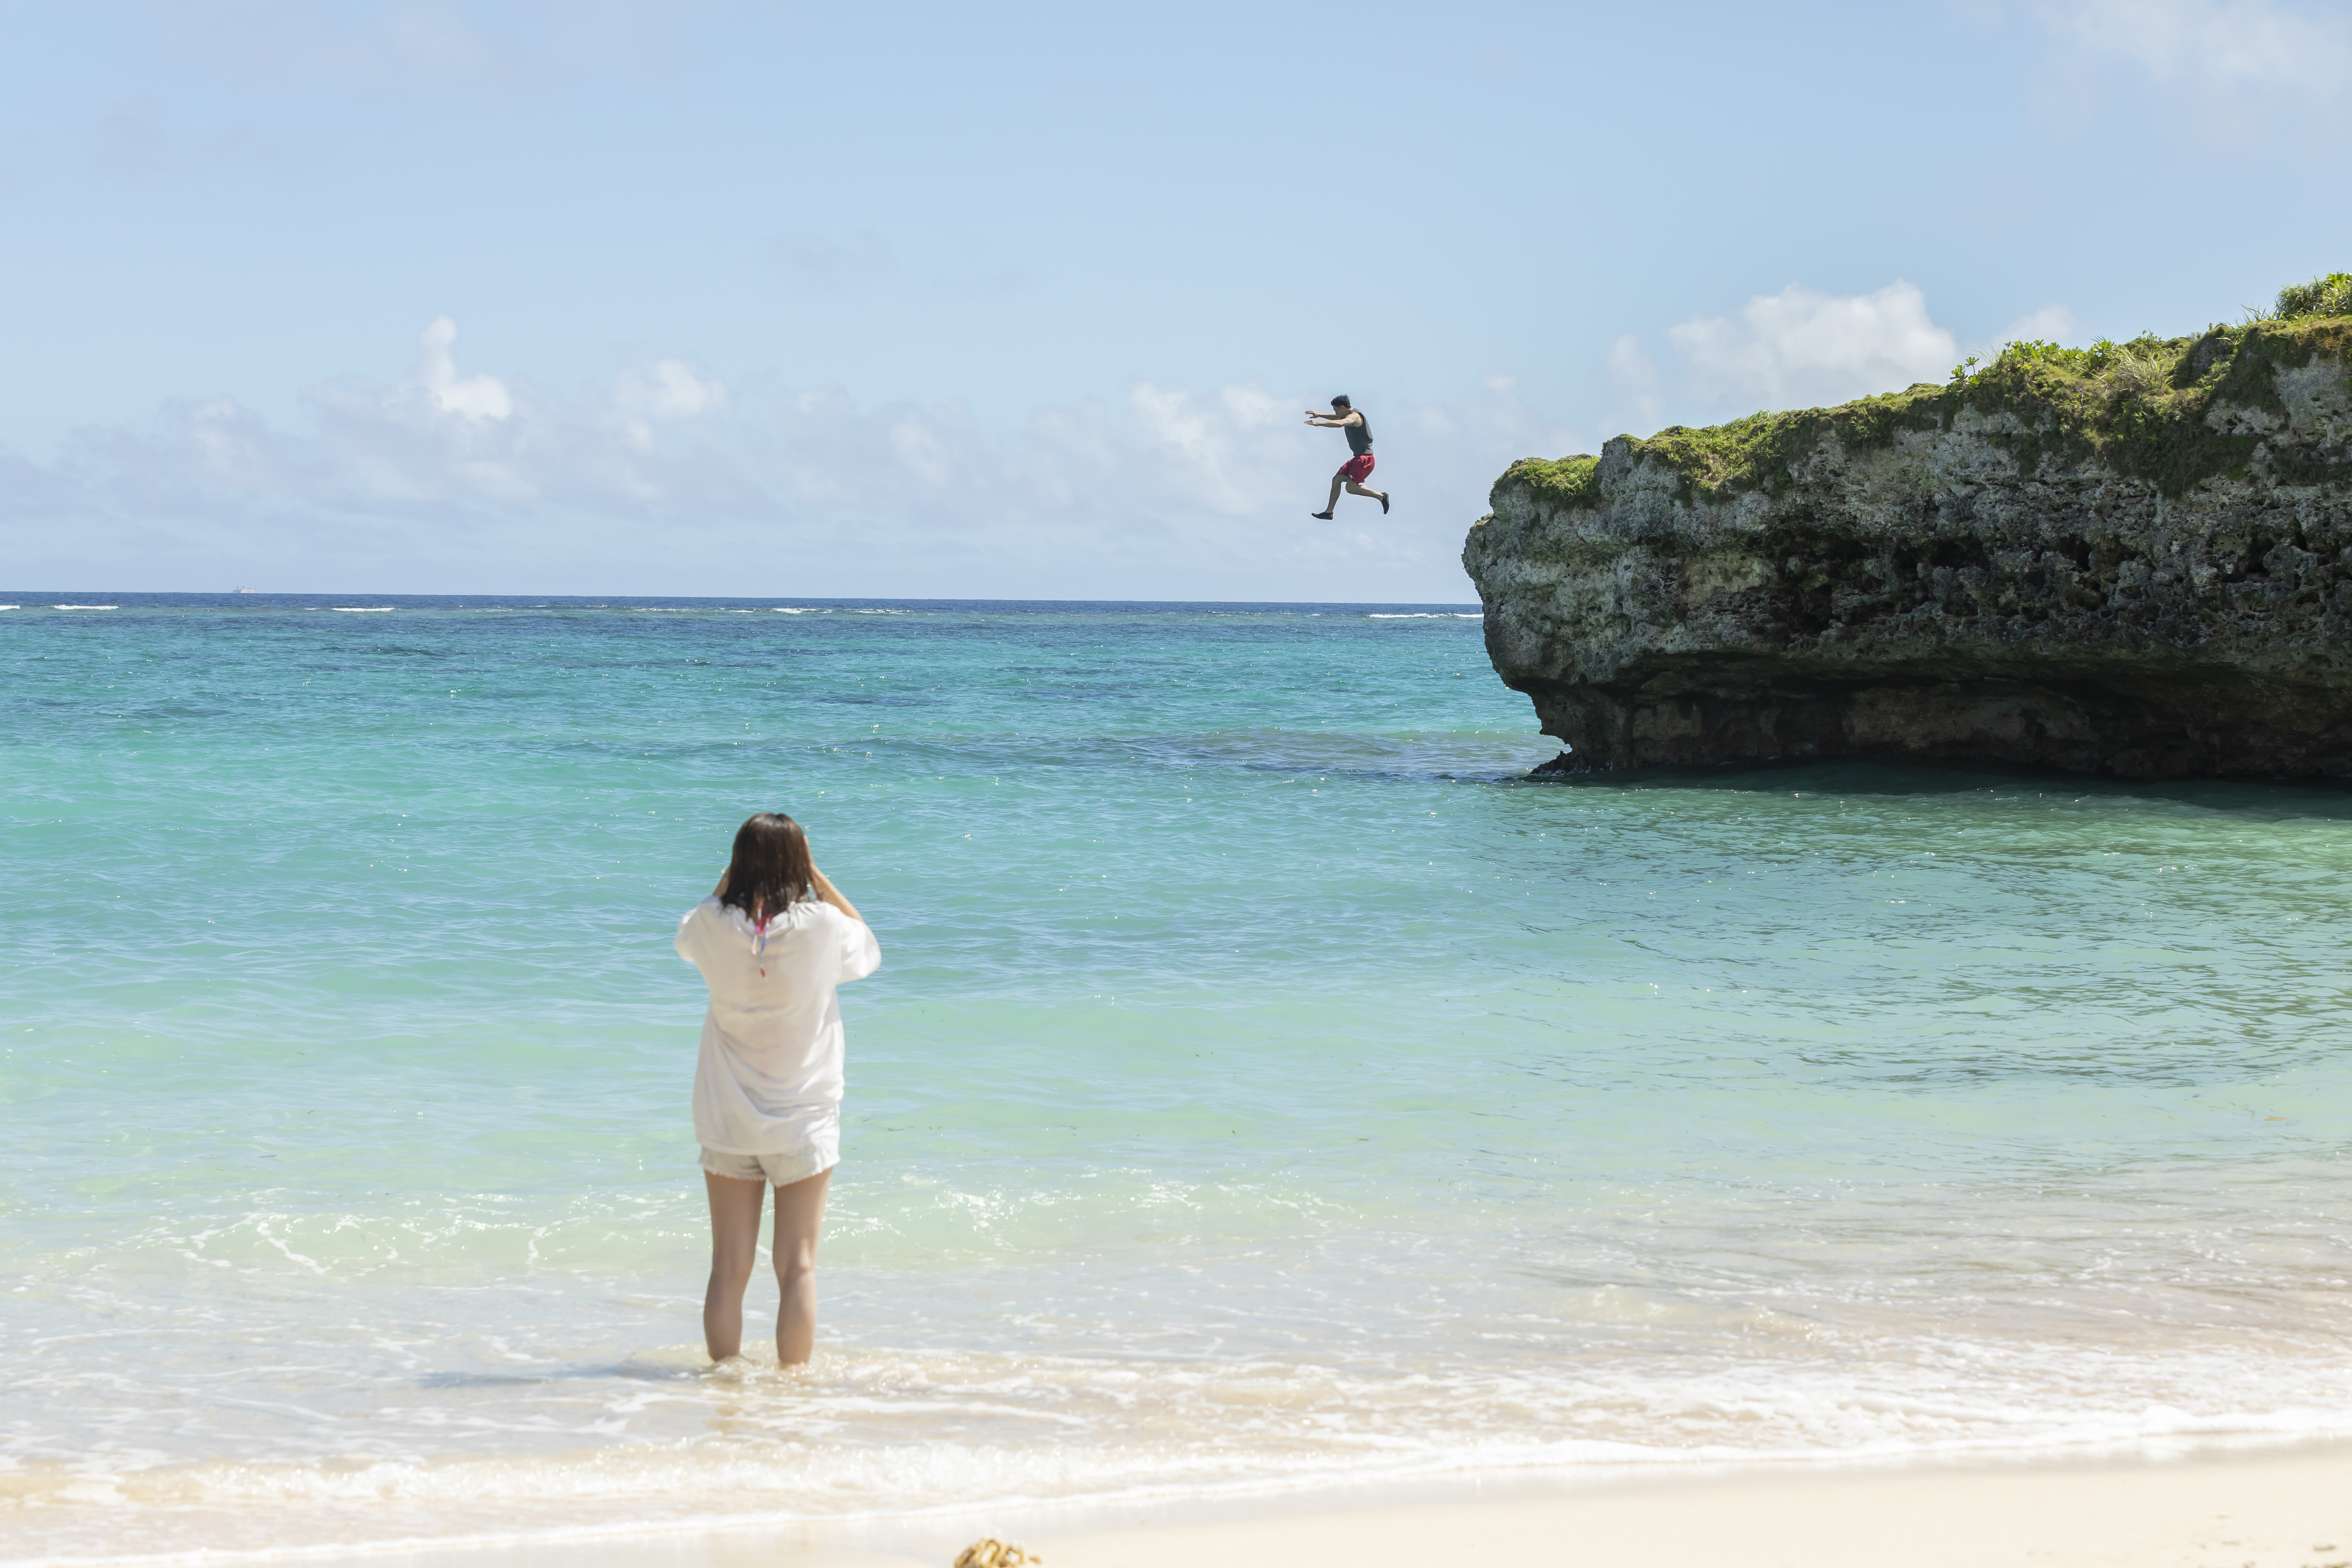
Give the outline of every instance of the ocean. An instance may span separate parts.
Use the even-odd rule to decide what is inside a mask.
[[[2352,795],[2337,787],[2162,784],[1856,764],[1554,782],[1526,775],[1557,750],[1486,662],[1475,605],[1192,605],[0,595],[5,885],[0,921],[0,1560],[19,1563],[857,1515],[1025,1501],[1229,1494],[1467,1473],[2272,1442],[2351,1432]],[[805,1374],[772,1366],[773,1279],[754,1279],[746,1337],[771,1363],[712,1371],[698,1335],[708,1235],[688,1104],[703,994],[669,940],[754,809],[788,810],[881,938],[882,971],[845,991],[850,1096],[820,1266],[819,1355]]]

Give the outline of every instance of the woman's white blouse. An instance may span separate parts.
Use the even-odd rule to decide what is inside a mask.
[[[803,1139],[811,1111],[836,1110],[844,1089],[844,1034],[835,987],[872,973],[879,965],[879,947],[870,929],[825,902],[795,903],[757,931],[745,912],[723,904],[708,897],[680,921],[675,942],[678,954],[699,969],[709,989],[693,1095],[693,1121],[699,1143],[718,1152],[751,1154],[789,1151]]]

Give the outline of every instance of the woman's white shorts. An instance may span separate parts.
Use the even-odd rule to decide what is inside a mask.
[[[839,1122],[828,1118],[823,1124],[810,1129],[807,1136],[799,1145],[787,1151],[748,1153],[723,1152],[702,1147],[700,1160],[701,1168],[714,1175],[740,1180],[764,1180],[773,1186],[786,1186],[823,1173],[839,1163]]]

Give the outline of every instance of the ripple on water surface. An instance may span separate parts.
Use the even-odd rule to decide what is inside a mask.
[[[112,615],[26,614],[0,625],[11,896],[0,905],[8,1314],[0,1319],[0,1519],[37,1553],[335,1541],[650,1521],[745,1505],[781,1514],[1305,1482],[1367,1471],[2289,1436],[2352,1426],[2339,1307],[2352,1272],[2344,951],[2352,804],[2337,790],[2117,784],[1859,766],[1562,783],[1524,777],[1554,750],[1491,674],[1468,606],[1190,606],[164,598],[116,595]],[[847,993],[852,1089],[825,1247],[825,1356],[809,1375],[698,1367],[704,1225],[684,1106],[701,1001],[667,937],[752,806],[790,808],[883,935],[886,968]]]

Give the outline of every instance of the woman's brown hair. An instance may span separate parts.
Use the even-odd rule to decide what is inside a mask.
[[[764,811],[749,817],[737,831],[720,899],[721,904],[740,909],[759,926],[793,904],[814,897],[814,867],[804,831],[790,816]]]

